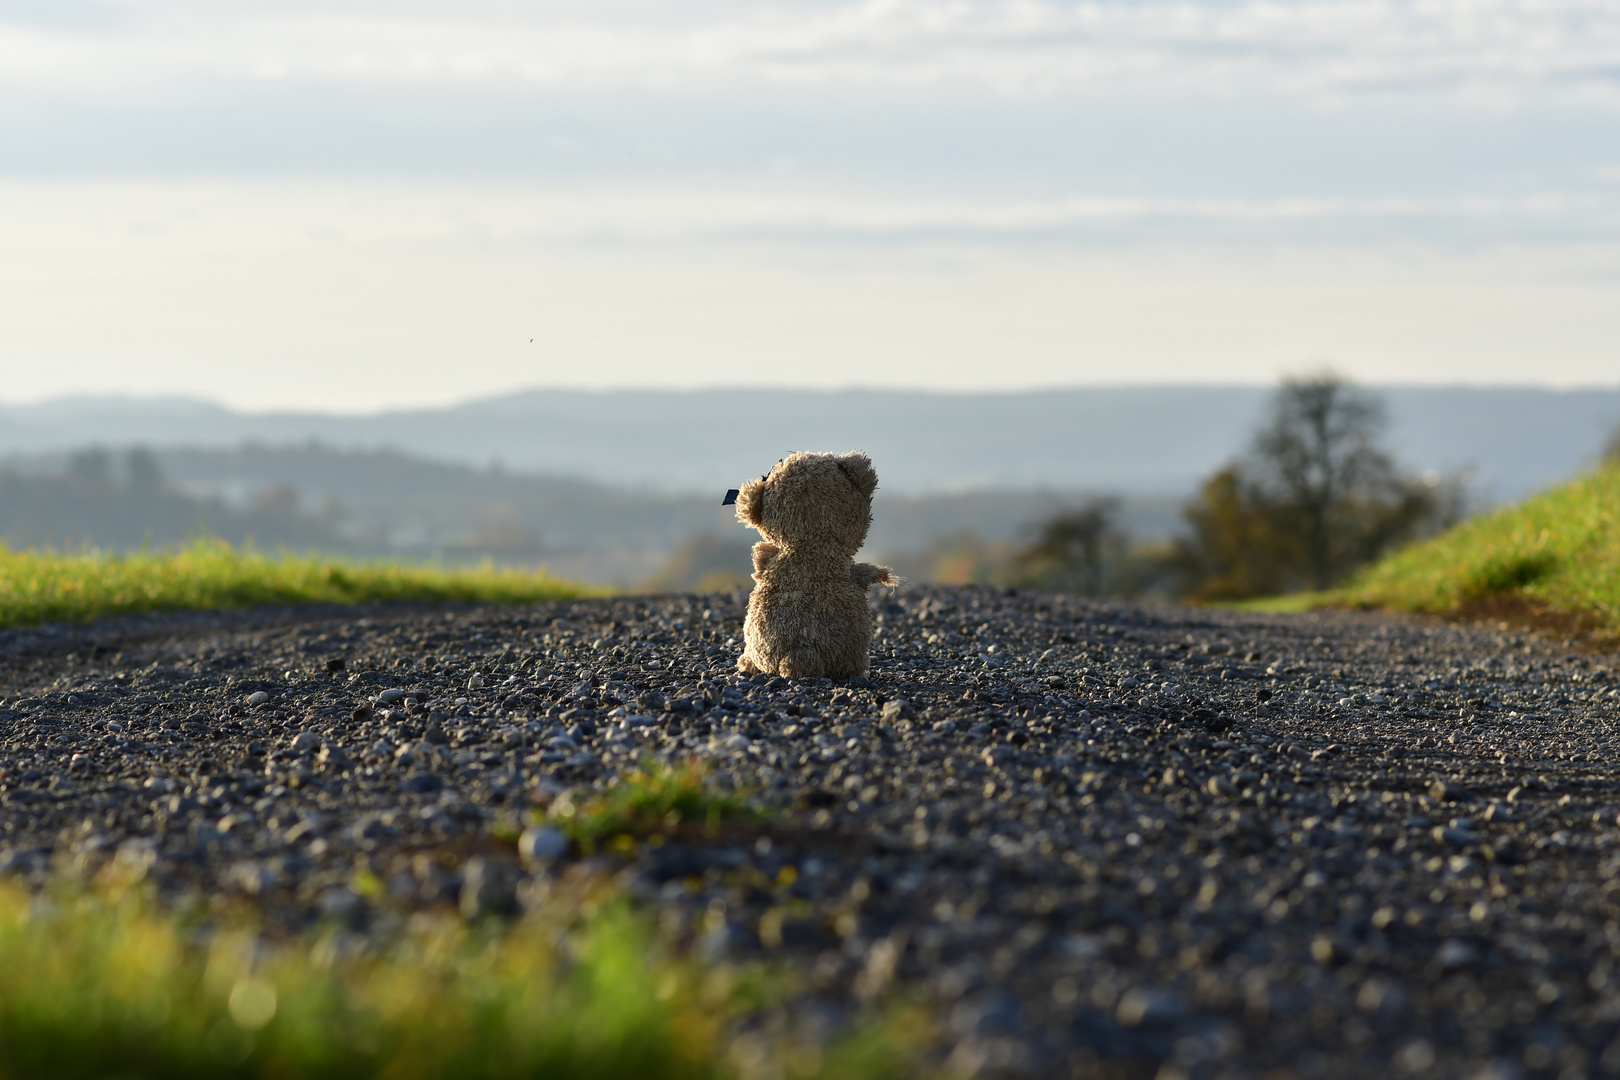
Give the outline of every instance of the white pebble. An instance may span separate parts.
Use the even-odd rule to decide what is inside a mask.
[[[551,863],[562,857],[568,850],[569,842],[566,836],[557,829],[539,826],[527,828],[519,839],[519,854],[527,861],[541,863]]]

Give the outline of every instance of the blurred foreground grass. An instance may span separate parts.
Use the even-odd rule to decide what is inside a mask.
[[[589,794],[577,800],[572,795],[553,801],[546,810],[546,820],[573,839],[587,854],[602,846],[633,851],[637,843],[651,837],[668,838],[684,827],[700,827],[712,833],[723,822],[760,823],[766,816],[739,794],[714,790],[705,782],[706,766],[694,761],[672,767],[648,760],[643,767],[615,780],[604,792]]]
[[[273,555],[235,549],[219,540],[199,540],[181,551],[119,555],[96,553],[14,552],[0,546],[0,627],[55,621],[82,621],[105,616],[163,610],[241,608],[263,605],[381,601],[462,602],[531,602],[575,598],[591,590],[541,573],[485,567],[454,570],[389,563],[353,563],[315,556]]]
[[[1333,606],[1507,618],[1604,633],[1620,632],[1620,465],[1611,465],[1518,503],[1466,521],[1436,537],[1407,547],[1365,570],[1341,588],[1330,591],[1260,599],[1232,606],[1248,610],[1294,611]]]
[[[697,963],[660,948],[644,921],[600,887],[563,895],[561,887],[513,924],[466,925],[455,919],[416,917],[386,948],[337,928],[294,942],[268,942],[247,926],[220,930],[158,909],[121,856],[90,887],[61,885],[40,893],[0,882],[0,1076],[16,1080],[104,1077],[157,1078],[567,1078],[900,1077],[915,1075],[914,1054],[928,1034],[917,1013],[893,1009],[877,1014],[831,1044],[803,1035],[785,1008],[793,988],[784,976],[765,967]]]

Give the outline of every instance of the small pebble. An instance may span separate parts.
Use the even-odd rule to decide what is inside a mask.
[[[519,842],[519,853],[526,861],[547,865],[556,861],[565,855],[569,847],[568,838],[557,829],[544,826],[532,826],[522,832]]]

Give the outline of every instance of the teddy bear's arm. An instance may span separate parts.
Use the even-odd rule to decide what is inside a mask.
[[[775,558],[779,551],[776,545],[766,541],[762,541],[753,545],[752,552],[754,571],[756,576],[764,573],[771,561]]]
[[[852,569],[855,581],[863,589],[868,588],[874,584],[880,584],[892,586],[899,584],[899,580],[890,568],[867,563],[855,563]]]

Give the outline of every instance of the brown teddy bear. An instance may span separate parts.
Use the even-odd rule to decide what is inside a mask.
[[[742,674],[768,673],[794,679],[847,678],[867,672],[872,626],[866,591],[874,584],[898,584],[890,568],[852,561],[865,540],[871,521],[871,499],[878,480],[866,454],[854,451],[841,455],[798,452],[782,460],[764,477],[746,483],[735,495],[737,520],[756,529],[764,539],[752,548],[755,586],[748,604],[744,630],[745,649],[737,664]]]

